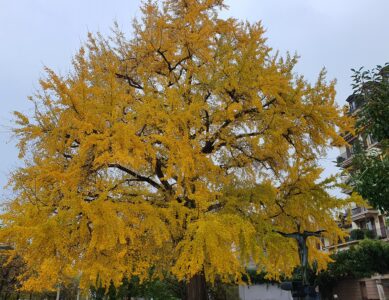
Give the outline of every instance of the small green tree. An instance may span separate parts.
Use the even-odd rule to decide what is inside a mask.
[[[358,133],[366,136],[370,135],[371,138],[380,142],[380,151],[359,151],[355,156],[353,163],[353,167],[352,178],[355,189],[361,196],[368,200],[371,205],[384,211],[389,211],[389,170],[389,121],[389,64],[387,63],[384,67],[378,66],[371,71],[367,71],[362,68],[358,70],[353,70],[354,74],[353,76],[354,84],[353,84],[355,99],[360,102],[361,108],[357,115],[356,129]]]
[[[360,240],[364,239],[364,233],[362,229],[353,229],[355,230],[351,230],[350,235],[350,240]]]
[[[106,289],[106,287],[102,285],[100,280],[98,278],[95,286],[91,286],[90,289],[91,298],[94,300],[103,300],[105,295]]]
[[[21,257],[17,256],[11,258],[9,254],[3,253],[0,251],[0,299],[9,299],[10,295],[16,294],[18,289],[20,288],[21,284],[18,277],[19,277],[25,267],[25,265]]]
[[[109,289],[108,287],[108,299],[110,300],[114,300],[118,299],[117,296],[117,291],[115,286],[112,280],[110,283]]]
[[[373,239],[376,237],[373,231],[368,229],[352,229],[350,233],[350,240],[361,240],[365,238],[369,239]]]
[[[110,299],[131,299],[131,297],[139,297],[147,299],[162,300],[173,300],[180,299],[182,295],[183,285],[173,278],[167,277],[163,280],[150,280],[141,282],[137,276],[134,276],[129,279],[128,278],[124,278],[121,285],[116,289],[111,283],[108,293]]]

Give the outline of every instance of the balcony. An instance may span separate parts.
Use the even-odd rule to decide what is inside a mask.
[[[347,152],[342,152],[337,158],[336,163],[337,161],[337,166],[343,169],[344,169],[350,166],[351,165],[353,156],[351,155],[349,156]]]
[[[378,211],[372,208],[356,207],[351,210],[351,218],[353,222],[363,219],[376,216],[380,213]]]
[[[364,98],[360,95],[355,94],[351,94],[346,100],[349,104],[349,115],[355,115],[358,113],[365,103],[365,102]]]

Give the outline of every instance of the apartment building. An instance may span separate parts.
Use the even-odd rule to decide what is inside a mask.
[[[388,216],[382,213],[378,210],[371,207],[360,207],[356,206],[342,215],[343,222],[340,221],[339,225],[351,233],[359,230],[367,234],[368,237],[381,239],[389,241],[389,221]],[[337,166],[348,172],[344,172],[343,177],[343,182],[347,184],[351,184],[351,179],[349,173],[352,172],[354,154],[358,151],[364,151],[371,154],[380,152],[380,143],[372,135],[361,132],[355,135],[347,133],[344,137],[348,144],[340,149],[340,154],[337,158]],[[346,98],[349,108],[349,114],[353,116],[357,116],[364,104],[364,98],[354,94]],[[360,232],[358,234],[350,235],[349,239],[336,245],[326,245],[325,249],[332,251],[341,251],[347,249],[352,245],[357,243],[362,237]],[[383,76],[385,79],[389,74],[389,70],[386,70]],[[352,192],[352,187],[348,190],[342,191],[349,194]],[[370,82],[365,84],[374,84]],[[351,222],[345,221],[351,219]],[[384,68],[384,70],[389,68]]]
[[[329,244],[328,241],[324,241],[324,250],[332,252],[348,250],[351,246],[358,244],[360,240],[366,237],[380,239],[389,242],[389,217],[378,210],[371,207],[362,207],[356,206],[345,212],[339,218],[339,226],[350,232],[350,236],[344,241],[341,241],[337,244]],[[371,300],[381,299],[379,300],[389,299],[389,274],[382,275],[378,274],[370,278],[350,279],[339,281],[332,291],[337,299]],[[340,149],[340,154],[337,158],[337,166],[346,171],[342,178],[344,183],[351,185],[351,179],[349,174],[353,172],[353,159],[355,154],[359,151],[364,151],[368,153],[380,154],[380,143],[372,136],[363,132],[353,135],[349,133],[344,136],[348,144]],[[349,106],[349,114],[353,116],[357,116],[364,104],[364,99],[355,95],[351,95],[346,100]],[[351,186],[350,189],[342,191],[349,194],[353,191]],[[389,75],[389,70],[387,67],[386,74]]]

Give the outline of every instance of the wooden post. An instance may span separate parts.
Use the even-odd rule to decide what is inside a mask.
[[[60,300],[60,285],[58,285],[57,289],[56,300]]]

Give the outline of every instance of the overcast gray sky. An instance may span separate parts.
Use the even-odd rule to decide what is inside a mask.
[[[27,113],[31,112],[31,106],[26,99],[35,90],[44,65],[63,73],[69,71],[71,58],[84,40],[88,31],[108,34],[114,20],[118,21],[124,31],[131,33],[131,20],[139,15],[140,0],[0,0],[0,158],[0,187],[6,183],[9,172],[18,165],[17,153],[15,142],[11,140],[9,129],[12,111],[17,110]],[[364,66],[370,68],[389,61],[389,24],[388,20],[389,0],[226,0],[230,7],[229,11],[223,12],[223,16],[230,16],[251,21],[262,20],[264,26],[267,30],[268,44],[283,53],[287,51],[296,52],[301,56],[297,71],[313,81],[322,67],[327,67],[329,79],[337,78],[337,102],[344,105],[344,100],[351,91],[350,84],[350,68]],[[335,159],[338,151],[331,151],[323,162],[329,174],[336,171],[331,161]]]

